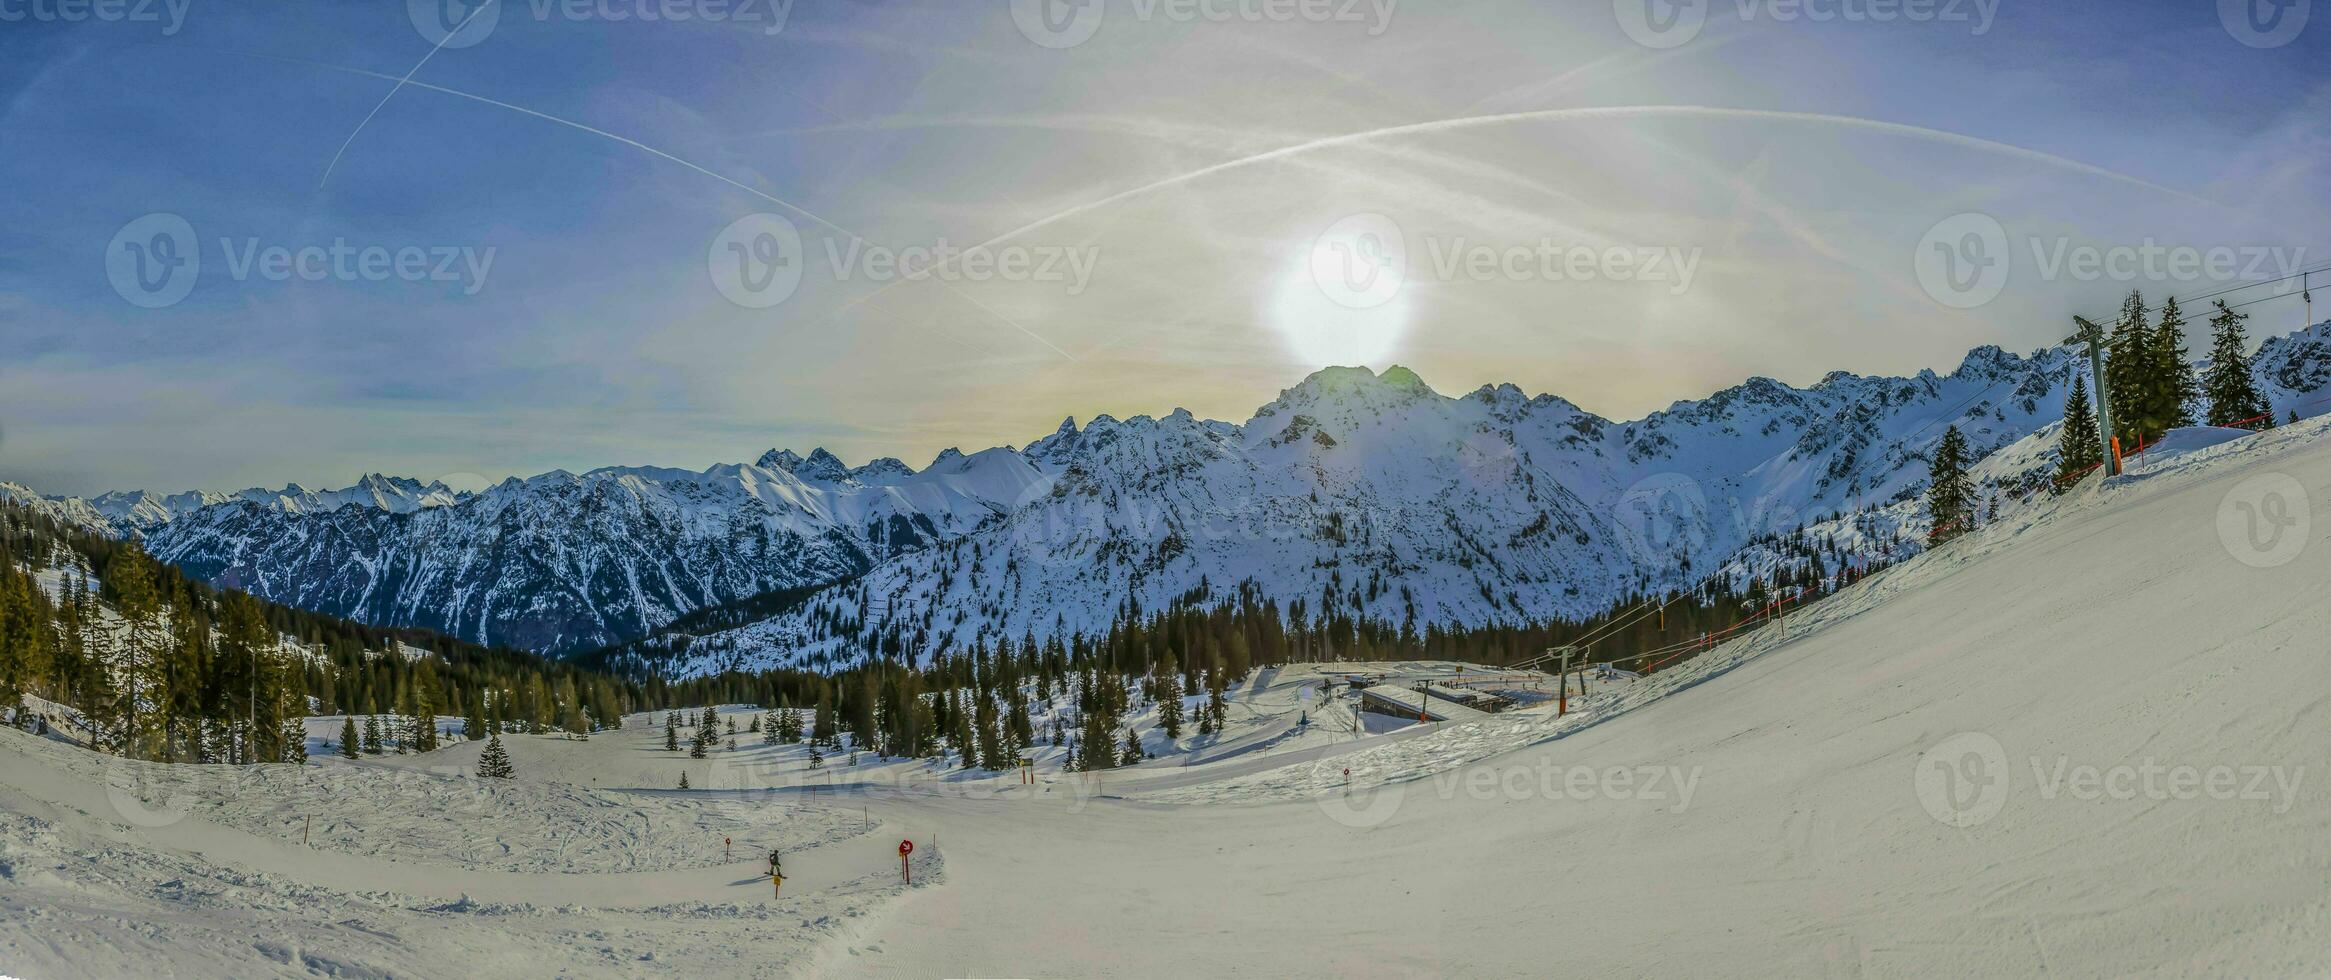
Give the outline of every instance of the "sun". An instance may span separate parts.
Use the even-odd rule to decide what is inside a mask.
[[[1326,232],[1298,249],[1298,257],[1279,278],[1268,317],[1292,356],[1308,368],[1335,366],[1379,366],[1393,355],[1411,317],[1405,248],[1399,228],[1381,215],[1360,215],[1338,222]]]

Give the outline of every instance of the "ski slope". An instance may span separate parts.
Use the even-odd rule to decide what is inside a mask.
[[[1258,805],[1161,807],[1131,800],[907,807],[906,818],[945,823],[951,886],[910,895],[887,917],[885,950],[862,957],[875,975],[1153,976],[1830,975],[2318,975],[2331,968],[2331,815],[2313,768],[2331,753],[2331,664],[2325,663],[2331,554],[2320,520],[2284,530],[2307,544],[2277,568],[2220,527],[2265,481],[2287,476],[2318,499],[2331,483],[2331,443],[2316,421],[2188,453],[2155,456],[2128,479],[2091,487],[1858,585],[1791,623],[1792,641],[1753,636],[1664,679],[1660,696],[1554,739],[1517,731],[1523,747],[1438,773],[1411,768],[1372,792]],[[1375,751],[1399,755],[1456,729]],[[1971,779],[1951,787],[1945,763]]]
[[[166,961],[182,975],[1236,976],[2318,974],[2331,970],[2331,814],[2313,768],[2331,753],[2329,526],[2312,512],[2331,482],[2331,423],[2316,421],[2224,442],[2197,437],[2163,447],[2116,481],[2091,480],[1674,669],[1590,691],[1561,719],[1543,707],[1371,736],[1303,696],[1324,668],[1297,664],[1242,684],[1225,738],[1150,745],[1160,759],[1088,778],[1044,770],[1037,782],[830,756],[813,784],[800,747],[750,745],[703,763],[662,751],[660,713],[588,739],[505,736],[519,778],[487,787],[465,778],[476,742],[420,756],[318,761],[238,779],[118,760],[0,729],[0,973],[38,977],[139,975]],[[771,897],[759,848],[787,847],[785,896]],[[895,847],[916,840],[915,886],[900,885]]]

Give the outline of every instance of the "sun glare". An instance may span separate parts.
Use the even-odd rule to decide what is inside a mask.
[[[1358,215],[1337,223],[1309,245],[1279,280],[1270,316],[1292,356],[1307,368],[1334,366],[1380,366],[1393,355],[1409,321],[1410,307],[1405,249],[1399,229],[1382,215]]]

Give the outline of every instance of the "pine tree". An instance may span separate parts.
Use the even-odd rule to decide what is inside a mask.
[[[665,730],[665,750],[671,752],[677,752],[679,748],[676,717],[673,713],[667,712]]]
[[[838,719],[831,690],[822,685],[813,718],[812,739],[815,743],[829,747],[838,748],[840,744]]]
[[[2146,389],[2145,374],[2153,360],[2149,352],[2153,335],[2146,323],[2146,312],[2140,292],[2131,291],[2107,339],[2105,369],[2110,412],[2116,436],[2130,449],[2138,444],[2147,407],[2144,403]]]
[[[383,751],[382,744],[383,733],[379,718],[373,715],[368,715],[363,734],[363,751],[370,755],[381,755]]]
[[[282,743],[280,751],[279,761],[292,764],[305,764],[309,758],[305,726],[297,718],[285,722],[279,738]]]
[[[2202,392],[2210,404],[2206,421],[2212,426],[2231,426],[2237,423],[2251,423],[2264,415],[2268,428],[2272,425],[2271,409],[2256,388],[2247,353],[2247,340],[2243,325],[2248,315],[2231,310],[2223,300],[2216,302],[2217,312],[2210,321],[2213,328],[2213,341],[2208,372],[2202,381]]]
[[[1965,532],[1973,523],[1973,492],[1966,472],[1967,448],[1963,436],[1955,425],[1948,428],[1932,454],[1928,499],[1931,527],[1928,540],[1930,545],[1939,545]]]
[[[1155,684],[1159,726],[1168,739],[1180,739],[1182,724],[1182,699],[1181,676],[1174,657],[1169,653],[1159,665],[1157,679]]]
[[[2060,441],[2060,463],[2057,479],[2062,486],[2103,464],[2103,449],[2084,376],[2076,374],[2064,407],[2064,424]]]
[[[951,739],[965,769],[973,768],[977,765],[976,742],[972,710],[952,692],[949,697],[955,704],[950,713],[953,720]]]
[[[508,755],[499,738],[499,733],[491,735],[480,755],[476,772],[480,778],[511,778],[514,774],[514,768]]]
[[[437,747],[437,737],[435,707],[426,686],[416,693],[410,740],[416,754],[434,751]]]
[[[686,771],[682,770],[680,776],[677,788],[681,790],[687,790],[691,788]]]
[[[133,546],[108,570],[107,583],[115,594],[115,610],[127,624],[124,647],[112,659],[124,684],[117,690],[118,700],[108,712],[116,750],[125,755],[145,753],[159,727],[149,713],[139,710],[147,700],[154,699],[163,677],[163,655],[155,634],[163,607],[152,562]]]
[[[1128,766],[1138,764],[1146,759],[1146,755],[1137,732],[1129,728],[1126,733],[1124,748],[1121,764]]]
[[[2152,348],[2156,363],[2153,369],[2155,377],[2155,416],[2162,423],[2162,430],[2194,424],[2190,404],[2199,392],[2189,351],[2184,340],[2185,317],[2175,298],[2165,300]]]
[[[1218,662],[1211,668],[1209,676],[1209,694],[1206,708],[1211,724],[1211,731],[1218,732],[1223,730],[1226,718],[1226,701],[1225,694],[1228,682],[1223,666]]]
[[[809,743],[808,758],[808,769],[821,769],[824,764],[824,757],[818,743],[814,740]]]
[[[341,737],[340,752],[343,757],[350,759],[358,758],[360,753],[359,746],[361,736],[358,731],[353,716],[347,716],[344,721]]]
[[[998,720],[992,699],[983,694],[976,697],[974,712],[975,739],[981,766],[989,771],[1002,771],[1009,767],[998,725]]]
[[[1007,748],[1016,750],[1033,747],[1035,743],[1034,728],[1027,701],[1015,690],[1011,701],[1009,714],[1005,721]]]

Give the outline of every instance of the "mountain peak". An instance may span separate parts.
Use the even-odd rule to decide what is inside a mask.
[[[795,476],[807,480],[816,480],[828,482],[839,482],[849,479],[851,475],[849,467],[823,447],[815,448],[805,459],[791,469]]]
[[[1283,407],[1311,406],[1325,402],[1399,400],[1433,394],[1432,390],[1412,370],[1396,365],[1388,368],[1380,375],[1365,367],[1332,366],[1316,371],[1294,387],[1285,390],[1276,404]]]
[[[862,482],[872,482],[891,481],[913,476],[916,472],[901,460],[894,457],[882,457],[872,460],[863,466],[850,470],[850,476]]]
[[[1995,345],[1984,345],[1971,349],[1952,377],[1998,378],[2021,369],[2023,365],[2023,359]]]
[[[1065,461],[1078,445],[1081,435],[1073,416],[1064,419],[1054,433],[1029,443],[1022,452],[1024,456],[1034,460]],[[1096,423],[1106,416],[1094,419]]]

